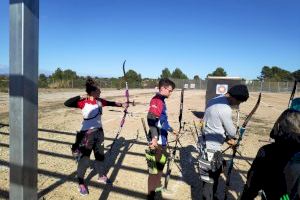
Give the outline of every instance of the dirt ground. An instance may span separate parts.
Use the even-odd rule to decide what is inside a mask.
[[[38,198],[44,199],[145,199],[147,190],[147,171],[144,153],[146,145],[145,134],[142,127],[141,117],[146,118],[149,100],[155,93],[154,89],[130,90],[130,98],[135,100],[136,106],[129,108],[129,114],[126,119],[125,124],[120,136],[115,145],[111,154],[106,154],[106,166],[108,174],[113,183],[110,187],[96,182],[96,176],[93,169],[93,162],[91,161],[91,168],[87,171],[89,195],[84,197],[80,196],[77,189],[76,175],[76,163],[71,156],[70,147],[75,139],[75,132],[79,130],[82,118],[80,110],[64,107],[63,103],[66,99],[76,95],[84,94],[83,90],[39,90],[38,153]],[[182,146],[179,146],[168,187],[168,191],[163,194],[165,199],[200,199],[199,181],[197,165],[197,152],[193,135],[195,131],[193,121],[198,122],[200,114],[204,111],[205,91],[201,90],[185,90],[183,119],[185,123],[183,136],[179,139]],[[242,190],[246,175],[250,166],[246,161],[251,163],[257,152],[258,148],[269,142],[269,133],[275,121],[282,111],[287,107],[289,94],[277,93],[263,93],[261,104],[249,123],[240,150],[242,156],[238,155],[234,161],[235,165],[232,173],[229,199],[237,199]],[[0,127],[0,199],[7,199],[9,192],[9,126]],[[114,138],[123,114],[123,108],[105,107],[102,118],[105,135],[105,145],[108,149]],[[180,90],[176,90],[167,102],[168,112],[170,123],[176,130],[179,126],[178,120],[180,99]],[[8,95],[0,92],[0,123],[8,125]],[[240,110],[241,124],[256,102],[259,93],[251,93],[249,100],[241,105]],[[101,96],[109,100],[124,102],[124,90],[103,90]],[[220,180],[218,194],[221,199],[224,194],[224,175]],[[231,152],[227,151],[225,155],[226,160],[230,157]],[[174,139],[171,135],[170,142]]]

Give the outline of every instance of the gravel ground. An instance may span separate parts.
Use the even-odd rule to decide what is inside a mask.
[[[80,196],[77,190],[76,175],[76,164],[71,155],[70,148],[75,139],[75,132],[80,129],[81,117],[80,110],[63,107],[63,102],[68,98],[76,95],[85,94],[83,90],[40,90],[39,95],[38,170],[38,198],[43,199],[145,199],[147,190],[147,171],[144,153],[146,142],[140,117],[146,118],[149,101],[156,91],[152,89],[130,90],[131,99],[135,100],[136,106],[129,108],[129,113],[120,136],[116,143],[111,154],[106,154],[106,168],[113,185],[107,186],[96,182],[96,176],[93,169],[93,161],[91,161],[91,167],[86,174],[89,180],[88,186],[90,194],[84,197]],[[181,145],[177,152],[168,189],[163,195],[165,199],[199,199],[200,195],[197,162],[197,152],[193,135],[195,131],[193,121],[197,124],[199,115],[204,111],[205,91],[201,90],[185,90],[183,120],[185,122],[184,133],[180,139]],[[242,156],[238,155],[235,160],[235,164],[231,179],[229,194],[230,199],[236,199],[241,193],[247,172],[250,166],[246,161],[252,162],[259,147],[268,143],[269,139],[268,135],[276,119],[287,106],[289,94],[281,94],[267,93],[262,95],[262,101],[260,106],[249,123],[240,149]],[[9,189],[9,127],[0,127],[0,199],[7,199]],[[105,146],[109,145],[113,140],[123,114],[122,108],[105,107],[102,119],[105,133]],[[178,119],[180,99],[180,90],[176,90],[167,101],[168,112],[170,123],[176,130],[179,126]],[[0,92],[0,123],[8,124],[8,95]],[[241,123],[254,106],[259,93],[251,93],[248,101],[241,105]],[[124,102],[124,90],[103,90],[101,96],[109,100]],[[224,194],[224,175],[220,179],[218,194],[222,198]],[[228,159],[231,152],[227,151],[224,158]],[[170,136],[170,140],[175,139]],[[95,159],[91,155],[91,160]]]

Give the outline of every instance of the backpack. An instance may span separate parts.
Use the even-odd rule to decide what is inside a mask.
[[[299,200],[300,198],[300,152],[296,152],[288,162],[284,169],[284,173],[286,184],[286,194],[281,197],[280,200]]]

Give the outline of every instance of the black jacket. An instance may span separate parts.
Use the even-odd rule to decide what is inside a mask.
[[[241,200],[251,200],[255,198],[258,194],[259,190],[263,190],[265,193],[268,200],[278,200],[287,193],[286,182],[285,178],[284,169],[288,162],[294,154],[298,151],[300,151],[300,147],[292,147],[289,145],[283,145],[275,143],[271,143],[273,144],[266,145],[260,148],[254,161],[248,173],[247,177],[247,181],[245,185]]]
[[[266,145],[260,148],[255,159],[254,160],[247,176],[247,181],[242,195],[241,200],[251,200],[255,198],[260,190],[264,191],[268,200],[279,200],[283,195],[290,194],[289,188],[294,185],[296,177],[300,176],[300,168],[291,173],[287,173],[286,167],[288,163],[297,152],[300,152],[300,112],[292,110],[285,110],[276,121],[270,135],[275,141],[275,143]]]

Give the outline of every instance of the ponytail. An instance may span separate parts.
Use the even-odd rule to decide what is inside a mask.
[[[86,91],[88,95],[89,94],[90,96],[91,92],[92,92],[97,90],[98,88],[96,83],[91,77],[87,77],[86,84],[85,83],[86,87]]]

